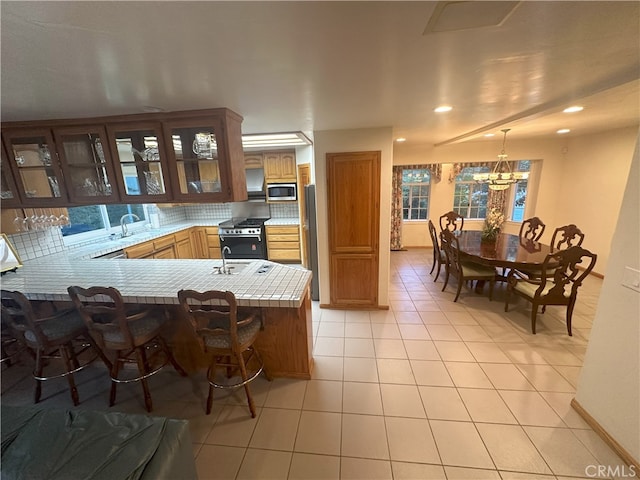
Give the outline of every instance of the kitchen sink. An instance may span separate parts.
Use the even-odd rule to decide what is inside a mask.
[[[227,271],[223,271],[223,266],[222,262],[217,262],[213,267],[212,273],[215,275],[233,275],[241,273],[249,264],[247,263],[234,262],[226,261],[226,267]]]

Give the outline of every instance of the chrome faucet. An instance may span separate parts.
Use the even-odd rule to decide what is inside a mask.
[[[127,217],[131,217],[136,219],[136,221],[140,221],[140,218],[135,214],[131,213],[127,213],[121,217],[120,221],[122,232],[122,238],[132,235],[132,234],[128,232],[128,230],[126,226],[125,220]]]
[[[226,260],[225,253],[231,253],[231,251],[230,247],[226,246],[224,246],[221,252],[222,260],[223,264],[222,269],[224,274],[226,274],[230,273],[226,265]]]

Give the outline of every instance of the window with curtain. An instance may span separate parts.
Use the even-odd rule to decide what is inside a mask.
[[[473,180],[474,173],[489,173],[492,169],[487,166],[480,166],[476,167],[463,167],[455,178],[455,185],[453,210],[467,219],[485,219],[488,209],[489,191],[488,184],[480,184]]]
[[[526,180],[521,180],[514,185],[514,194],[511,203],[511,221],[523,222],[528,190],[528,179]],[[531,161],[527,160],[517,161],[515,170],[522,172],[530,172],[531,166]]]
[[[430,190],[430,181],[431,175],[429,169],[403,169],[402,174],[402,191],[403,213],[403,220],[426,220],[428,217],[428,213]]]

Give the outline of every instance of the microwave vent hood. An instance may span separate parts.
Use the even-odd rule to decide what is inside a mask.
[[[245,172],[246,176],[247,188],[247,193],[265,193],[264,182],[264,173],[263,169],[247,169]]]

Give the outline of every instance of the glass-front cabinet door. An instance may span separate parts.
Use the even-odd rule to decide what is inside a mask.
[[[4,146],[1,146],[1,154],[0,175],[1,179],[0,190],[0,206],[3,208],[12,208],[20,205],[20,199],[18,195],[18,191],[8,163],[8,155],[6,155]]]
[[[7,162],[12,170],[22,204],[27,206],[31,205],[40,206],[44,203],[51,206],[64,205],[68,203],[62,172],[57,158],[54,140],[49,129],[8,129],[3,131],[3,140],[9,157]]]
[[[101,126],[84,126],[53,129],[67,189],[71,202],[84,204],[111,203],[119,201],[118,193],[115,187],[113,167],[105,128]]]
[[[137,123],[135,124],[115,125],[107,127],[115,165],[115,172],[122,200],[126,202],[136,201],[145,201],[156,203],[169,200],[169,187],[167,175],[168,170],[161,127],[159,123]]]
[[[230,195],[230,188],[225,183],[227,163],[221,160],[225,158],[224,143],[221,136],[222,126],[219,120],[213,119],[193,119],[164,123],[165,139],[169,155],[171,159],[173,194],[174,199],[180,199],[186,201],[226,201]]]

